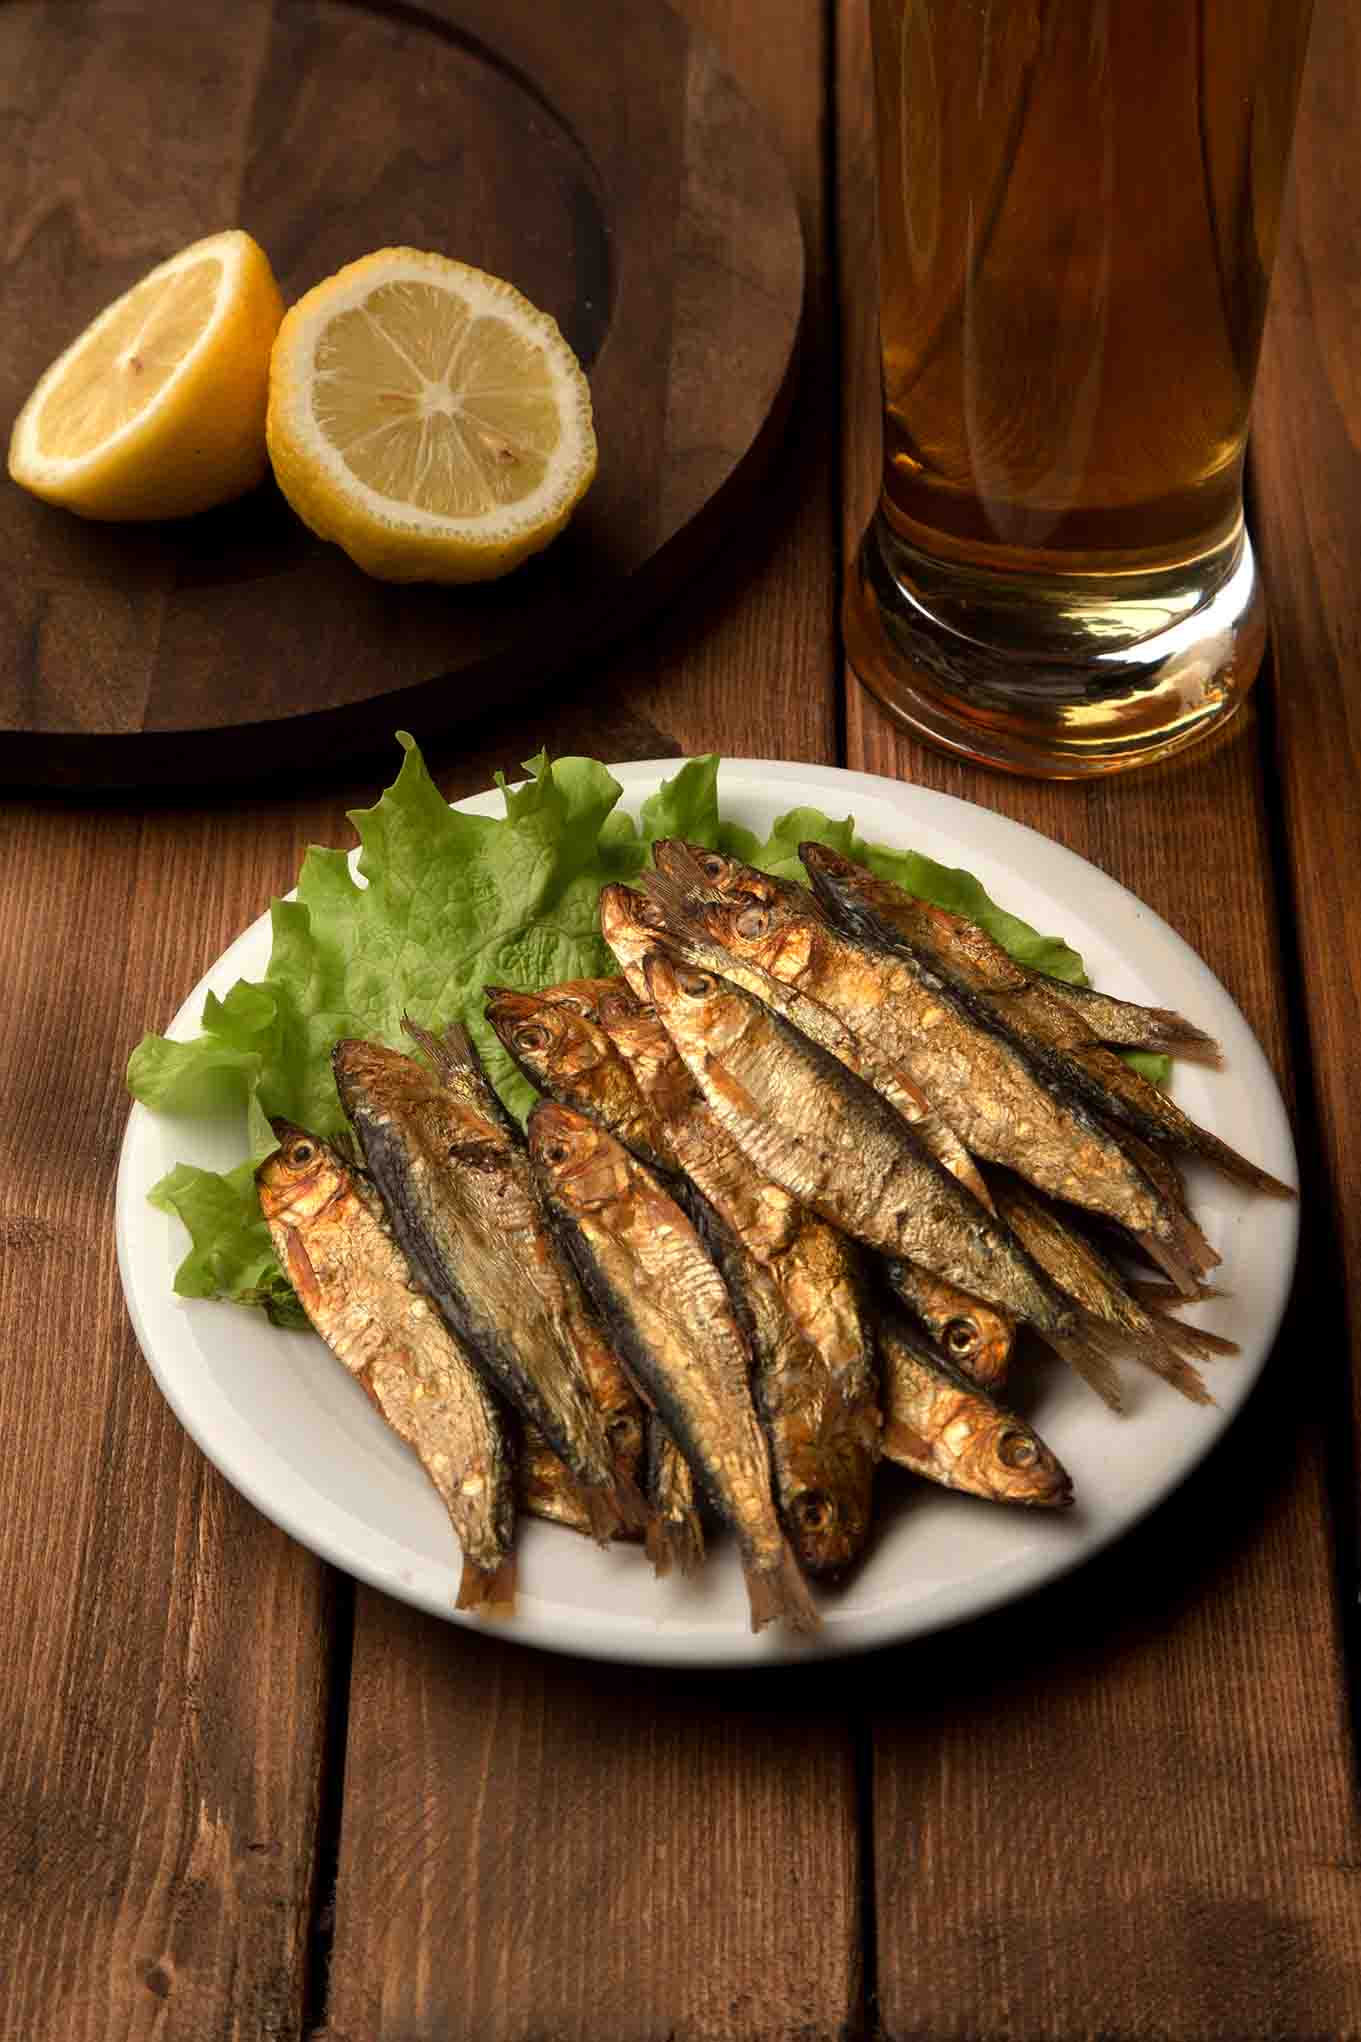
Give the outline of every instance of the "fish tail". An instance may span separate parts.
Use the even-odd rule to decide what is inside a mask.
[[[1165,1343],[1180,1352],[1203,1359],[1216,1356],[1234,1356],[1241,1352],[1240,1344],[1233,1340],[1199,1327],[1191,1326],[1154,1306],[1148,1309],[1148,1315]]]
[[[749,1600],[752,1632],[758,1632],[769,1622],[782,1619],[798,1632],[811,1633],[820,1627],[819,1613],[790,1546],[782,1537],[779,1558],[773,1568],[760,1568],[750,1559],[744,1557],[743,1566]]]
[[[505,1617],[513,1613],[516,1587],[516,1559],[512,1552],[494,1566],[486,1567],[465,1554],[459,1588],[455,1603],[457,1609],[475,1612],[488,1618]]]
[[[697,1513],[690,1511],[679,1517],[654,1516],[648,1524],[645,1540],[645,1552],[657,1578],[665,1578],[674,1568],[684,1577],[698,1572],[704,1560],[704,1534]]]
[[[1123,1352],[1176,1389],[1191,1402],[1206,1405],[1215,1401],[1195,1365],[1153,1326],[1142,1332],[1103,1326],[1099,1332],[1093,1329],[1096,1342],[1112,1354]]]
[[[1170,1278],[1183,1298],[1195,1300],[1201,1293],[1201,1279],[1222,1260],[1193,1220],[1183,1211],[1171,1206],[1169,1210],[1174,1223],[1169,1238],[1160,1237],[1151,1231],[1132,1231],[1132,1238],[1145,1255]]]
[[[616,1464],[612,1503],[618,1525],[628,1534],[649,1533],[654,1519],[653,1510],[633,1476]]]
[[[1157,1279],[1125,1277],[1125,1286],[1131,1296],[1148,1309],[1184,1300],[1184,1295],[1175,1285]],[[1225,1292],[1213,1286],[1201,1284],[1197,1289],[1194,1301],[1198,1302],[1225,1296]]]
[[[1151,1030],[1157,1037],[1156,1046],[1181,1058],[1217,1068],[1223,1067],[1223,1051],[1215,1039],[1173,1010],[1152,1007],[1148,1012]]]
[[[1264,1194],[1283,1199],[1295,1199],[1298,1195],[1295,1189],[1253,1163],[1220,1139],[1194,1123],[1189,1123],[1193,1131],[1188,1143],[1194,1153],[1232,1180]]]
[[[1042,1337],[1088,1384],[1113,1411],[1123,1410],[1123,1393],[1119,1375],[1114,1365],[1106,1340],[1089,1320],[1076,1329],[1062,1332],[1046,1330]]]
[[[587,1532],[599,1545],[608,1546],[619,1532],[622,1524],[621,1512],[613,1489],[579,1482],[577,1486]]]

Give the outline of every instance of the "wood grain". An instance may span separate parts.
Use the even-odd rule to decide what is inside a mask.
[[[0,1307],[7,1365],[0,1375],[0,1564],[8,1586],[0,1607],[0,2035],[41,2042],[101,2042],[112,2036],[295,2036],[301,2022],[326,1705],[328,1601],[323,1567],[264,1521],[206,1465],[160,1397],[128,1327],[113,1259],[113,1179],[126,1110],[121,1074],[130,1045],[244,919],[220,819],[9,805],[0,828],[8,877],[0,918],[7,987],[0,1041]],[[235,869],[252,895],[259,884],[260,835],[246,830]]]
[[[528,2042],[580,2036],[583,2042],[737,2042],[737,2038],[831,2037],[860,2031],[859,1900],[853,1747],[840,1678],[776,1690],[748,1680],[667,1676],[574,1665],[441,1625],[360,1588],[358,1597],[327,2042],[400,2035],[402,2042]],[[822,134],[827,54],[819,8],[716,0],[689,8],[770,120],[794,172],[812,262],[809,358],[788,446],[767,502],[730,557],[650,631],[544,706],[547,719],[518,716],[482,728],[471,758],[432,751],[449,794],[484,785],[488,765],[524,757],[535,742],[622,758],[718,748],[731,755],[830,758],[835,739],[834,389],[824,244]]]
[[[247,0],[224,30],[220,8],[190,0],[167,37],[156,0],[0,9],[0,73],[29,66],[47,89],[18,107],[0,145],[0,187],[11,219],[0,258],[0,303],[16,339],[0,364],[0,414],[12,416],[43,368],[98,309],[181,243],[236,220],[270,253],[288,302],[346,261],[394,242],[444,250],[511,279],[558,320],[589,369],[602,458],[597,479],[565,537],[506,582],[458,590],[376,584],[304,529],[269,482],[241,504],[172,525],[95,527],[10,489],[0,494],[0,544],[17,568],[0,603],[0,724],[7,779],[89,786],[234,778],[371,746],[413,716],[446,729],[529,690],[663,601],[751,503],[785,422],[803,287],[803,254],[786,170],[714,50],[659,1],[591,0],[587,10],[504,9],[499,0],[353,5],[336,0]],[[216,117],[205,124],[189,111],[211,78]],[[608,66],[579,61],[584,47],[610,51]]]
[[[1320,1141],[1307,1158],[1321,1173],[1330,1229],[1353,1287],[1361,1267],[1361,1137],[1351,1076],[1361,996],[1361,950],[1355,922],[1356,875],[1361,869],[1361,635],[1354,590],[1361,515],[1361,360],[1354,344],[1361,238],[1354,205],[1346,205],[1331,137],[1361,75],[1361,23],[1354,8],[1326,0],[1317,8],[1294,155],[1294,200],[1278,266],[1260,374],[1251,463],[1254,505],[1274,615],[1272,702],[1276,755],[1266,763],[1279,797],[1281,829],[1295,904],[1293,959],[1309,1050],[1309,1098]],[[1356,1438],[1361,1452],[1361,1325],[1353,1300],[1346,1324]],[[1354,1517],[1355,1488],[1343,1515]]]
[[[1327,1385],[1301,1399],[1290,1358],[1304,1346],[1327,1353],[1344,1331],[1338,1276],[1309,1240],[1320,1214],[1308,1200],[1303,1297],[1244,1416],[1178,1496],[1147,1525],[1072,1581],[954,1636],[883,1658],[874,1718],[873,1799],[878,2008],[888,2038],[1317,2036],[1361,2033],[1361,1918],[1355,1890],[1359,1837],[1348,1751],[1348,1704],[1328,1526]],[[846,762],[953,793],[1033,824],[1123,880],[1180,929],[1236,995],[1279,1071],[1288,1069],[1285,992],[1258,713],[1185,760],[1091,787],[1020,782],[939,755],[904,737],[849,676]],[[849,0],[839,10],[839,190],[845,415],[843,541],[848,559],[872,504],[879,448],[873,290],[867,37],[861,8]],[[1290,414],[1280,381],[1265,383],[1262,411],[1280,426]],[[1295,517],[1289,484],[1277,496],[1277,523]]]

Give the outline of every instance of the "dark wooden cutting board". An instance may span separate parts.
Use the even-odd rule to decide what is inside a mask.
[[[0,317],[0,419],[7,427],[43,368],[103,305],[183,243],[231,224],[245,226],[269,252],[287,302],[356,256],[395,243],[440,250],[509,278],[557,319],[590,373],[600,450],[598,479],[563,539],[508,579],[469,591],[374,583],[296,521],[271,481],[240,504],[194,519],[146,527],[90,524],[0,484],[0,782],[94,787],[249,775],[380,744],[402,723],[430,732],[529,690],[664,599],[737,517],[755,513],[761,472],[784,419],[803,294],[803,247],[790,182],[755,116],[710,49],[659,0],[386,0],[233,0],[12,0],[0,5]]]

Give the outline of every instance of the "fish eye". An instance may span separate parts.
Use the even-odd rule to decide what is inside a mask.
[[[734,926],[738,934],[745,938],[758,938],[767,932],[770,922],[770,914],[768,908],[753,903],[742,910],[735,920]]]
[[[712,981],[707,975],[696,972],[677,972],[677,983],[681,991],[688,997],[700,998],[712,990]]]
[[[550,1038],[548,1030],[539,1023],[531,1023],[523,1026],[515,1032],[515,1040],[518,1047],[530,1052],[541,1051],[549,1046]]]
[[[301,1167],[312,1161],[317,1152],[315,1144],[307,1140],[299,1140],[293,1144],[288,1153],[288,1161],[292,1167]]]
[[[717,881],[723,878],[727,869],[727,861],[721,856],[711,852],[700,860],[701,868],[705,875],[712,880]]]
[[[1038,1458],[1038,1447],[1036,1442],[1024,1433],[1009,1429],[1002,1434],[998,1444],[998,1454],[1003,1463],[1010,1468],[1024,1470],[1034,1465]]]
[[[802,1492],[795,1500],[791,1508],[802,1531],[812,1534],[822,1533],[830,1529],[834,1519],[834,1509],[830,1499],[822,1492],[815,1490]]]
[[[555,1139],[545,1146],[542,1153],[548,1163],[556,1165],[564,1163],[570,1155],[570,1149],[567,1143],[561,1139]]]
[[[978,1351],[981,1341],[979,1328],[967,1319],[961,1317],[949,1320],[944,1331],[944,1344],[947,1352],[954,1358],[964,1360],[972,1358]]]

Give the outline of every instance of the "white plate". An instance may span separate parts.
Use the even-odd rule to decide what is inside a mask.
[[[496,1634],[550,1649],[625,1662],[752,1665],[852,1651],[931,1632],[1021,1596],[1083,1562],[1160,1503],[1223,1433],[1262,1369],[1284,1310],[1296,1254],[1297,1206],[1242,1192],[1197,1166],[1189,1180],[1195,1211],[1224,1260],[1217,1276],[1229,1294],[1194,1310],[1201,1323],[1241,1342],[1242,1354],[1210,1363],[1216,1406],[1197,1408],[1127,1363],[1128,1416],[1115,1417],[1057,1361],[1025,1384],[1024,1408],[1073,1474],[1078,1502],[1064,1515],[1011,1510],[915,1484],[887,1469],[873,1550],[847,1587],[822,1594],[823,1630],[812,1642],[749,1632],[741,1574],[729,1543],[694,1582],[655,1582],[636,1547],[601,1551],[563,1528],[522,1522],[517,1613]],[[214,1464],[257,1508],[321,1556],[389,1593],[458,1623],[452,1605],[460,1562],[445,1514],[423,1473],[317,1338],[277,1330],[250,1310],[174,1297],[172,1274],[187,1245],[178,1223],[147,1205],[146,1192],[178,1160],[224,1170],[243,1159],[244,1129],[169,1120],[134,1105],[124,1141],[115,1206],[120,1268],[134,1329],[158,1383],[183,1425]],[[1173,1089],[1183,1108],[1280,1178],[1296,1182],[1294,1150],[1284,1107],[1267,1061],[1228,993],[1184,941],[1127,890],[1084,860],[1013,821],[929,790],[833,768],[731,760],[720,769],[721,812],[764,836],[778,815],[799,804],[854,817],[862,835],[969,867],[1002,905],[1081,950],[1094,983],[1114,994],[1181,1010],[1223,1044],[1225,1069],[1179,1065]],[[263,974],[271,940],[264,915],[227,950],[181,1008],[168,1032],[179,1039],[196,1034],[205,994]],[[680,762],[669,760],[612,767],[632,811]],[[460,805],[476,813],[501,814],[501,797],[493,791]]]

